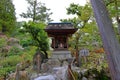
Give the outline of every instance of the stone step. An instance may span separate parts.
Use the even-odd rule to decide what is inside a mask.
[[[52,57],[50,58],[55,58],[62,59],[71,58],[72,56],[71,57],[71,52],[69,51],[53,51],[52,53]]]

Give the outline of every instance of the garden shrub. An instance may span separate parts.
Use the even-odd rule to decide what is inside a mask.
[[[0,36],[0,48],[1,48],[7,45],[7,42],[5,38],[1,38]]]
[[[12,47],[9,52],[8,55],[9,56],[15,55],[19,55],[22,54],[22,50],[16,47],[17,46],[12,46]]]
[[[9,67],[13,66],[17,66],[15,65],[21,61],[21,60],[19,56],[10,56],[1,61],[1,65],[4,67],[11,66]]]

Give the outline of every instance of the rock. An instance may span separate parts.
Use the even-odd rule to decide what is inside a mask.
[[[19,44],[19,40],[15,38],[9,38],[7,42],[9,46],[10,45],[11,46],[15,44]]]
[[[89,80],[85,77],[83,77],[82,80]]]
[[[42,63],[41,65],[41,69],[42,73],[45,73],[49,71],[49,69],[50,69],[48,64],[46,63]]]
[[[57,80],[67,80],[67,66],[63,66],[65,67],[57,67],[53,69],[56,70],[56,74],[55,72]]]
[[[41,76],[34,79],[35,80],[55,80],[54,76],[52,75],[44,75],[46,76]]]
[[[34,80],[34,78],[38,77],[38,74],[36,73],[32,73],[30,77],[30,80]]]
[[[34,54],[33,59],[33,69],[39,73],[41,68],[41,63],[42,65],[44,58],[45,60],[45,55],[39,50]]]

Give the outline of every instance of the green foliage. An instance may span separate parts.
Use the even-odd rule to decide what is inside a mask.
[[[99,72],[96,68],[93,68],[89,69],[85,72],[84,76],[88,78],[92,78],[94,80],[111,80],[110,76],[109,74],[108,76],[109,72],[108,73],[106,69],[108,69],[103,67]]]
[[[33,45],[31,44],[33,43],[31,39],[27,38],[29,39],[22,39],[20,42],[21,45],[25,48],[29,46],[29,45]]]
[[[93,21],[94,22],[87,23],[85,27],[80,30],[84,33],[82,33],[83,35],[81,37],[80,44],[84,46],[85,48],[87,46],[88,49],[92,50],[97,46],[92,45],[95,43],[99,44],[98,45],[97,47],[101,47],[102,45],[102,43],[99,31],[98,32],[98,27],[96,27],[96,23]]]
[[[78,16],[71,19],[65,19],[60,21],[66,22],[70,22],[73,23],[73,24],[75,28],[79,28],[78,31],[69,38],[69,49],[72,53],[73,57],[74,56],[79,52],[78,51],[84,47],[85,48],[90,50],[88,51],[94,51],[96,47],[97,48],[98,48],[102,47],[102,43],[98,29],[96,25],[96,23],[93,17],[93,15],[91,7],[89,4],[84,5],[86,6],[81,6],[77,4],[71,4],[69,8],[67,8],[68,15],[69,14],[73,14]],[[94,60],[90,58],[90,62],[89,62],[85,64],[83,62],[83,66],[81,67],[86,68],[86,66],[88,70],[91,66],[96,66],[94,62],[96,60]],[[100,65],[103,65],[106,67],[107,63],[103,62],[104,63]],[[101,68],[99,65],[99,71]],[[92,63],[93,61],[93,65]],[[76,51],[76,54],[75,53]],[[77,57],[76,58],[77,60]]]
[[[91,16],[92,18],[92,10],[90,5],[88,4],[87,4],[83,7],[81,7],[81,16],[78,17],[83,21],[86,22],[90,19]]]
[[[10,72],[14,72],[15,70],[15,66],[13,67],[8,67],[0,68],[0,80],[4,80],[4,77],[8,77],[7,76]]]
[[[22,13],[21,16],[25,18],[30,18],[34,21],[32,22],[49,22],[52,20],[48,17],[53,13],[49,12],[51,13],[47,12],[51,10],[47,8],[46,8],[45,4],[42,3],[37,1],[38,0],[25,0],[27,1],[29,5],[28,9],[26,13]]]
[[[112,19],[114,28],[115,27],[117,27],[117,31],[113,30],[115,31],[119,41],[120,35],[119,37],[120,33],[120,1],[118,0],[105,0],[105,3],[110,16]]]
[[[75,17],[71,19],[70,18],[68,19],[61,19],[62,22],[71,22],[73,24],[74,28],[78,28],[82,27],[81,22],[81,20],[76,17]]]
[[[14,32],[13,31],[12,36],[16,38],[21,40],[22,39],[23,39],[23,34],[22,34],[21,30],[23,25],[25,22],[26,21],[22,21],[20,22],[16,22],[16,26]],[[24,34],[24,36],[25,36],[25,35]],[[21,38],[21,37],[22,37],[22,38]]]
[[[37,48],[36,46],[31,46],[25,49],[22,55],[20,56],[23,57],[23,60],[29,60],[32,61],[34,53],[35,54]],[[24,57],[23,57],[24,56]]]
[[[13,72],[16,70],[16,64],[21,63],[23,63],[23,67],[20,69],[25,69],[26,66],[24,66],[28,64],[27,61],[29,61],[29,63],[32,63],[33,56],[36,51],[36,48],[38,47],[32,46],[32,47],[28,47],[28,48],[23,51],[25,52],[21,52],[23,53],[18,55],[14,54],[6,57],[7,58],[1,58],[0,56],[0,78],[6,76],[4,75],[8,75],[8,73]]]
[[[8,56],[17,55],[23,54],[22,53],[23,49],[22,51],[21,49],[16,47],[17,46],[13,46],[12,48],[11,46],[10,52],[9,50]]]
[[[12,0],[1,0],[0,3],[0,31],[7,34],[12,33],[12,31],[14,30],[16,23],[15,25],[16,21],[15,12],[14,6],[12,2]]]
[[[20,58],[17,54],[16,56],[10,56],[6,58],[2,61],[1,62],[0,64],[4,67],[12,66],[16,66],[16,64],[20,62]]]
[[[103,53],[99,53],[91,52],[89,56],[86,58],[88,59],[87,63],[82,62],[82,67],[80,67],[84,69],[95,68],[99,71],[103,68],[101,67],[108,68],[107,60],[105,54]],[[83,59],[82,57],[81,59]]]
[[[112,17],[116,17],[120,15],[120,11],[119,6],[120,8],[119,4],[120,6],[120,2],[116,0],[111,0],[113,1],[106,1],[106,4],[109,12],[111,16]]]
[[[65,22],[72,22],[75,28],[81,28],[85,26],[85,25],[88,21],[88,19],[89,21],[92,16],[92,10],[90,5],[88,4],[84,5],[86,6],[81,6],[77,4],[71,3],[73,4],[69,4],[71,5],[67,8],[67,14],[77,15],[78,16],[71,19],[64,19],[60,21]]]
[[[99,33],[98,28],[97,29],[96,24],[93,18],[93,15],[91,7],[89,4],[84,5],[86,6],[81,6],[77,4],[73,4],[75,3],[71,4],[69,8],[67,8],[67,10],[68,14],[72,14],[75,15],[75,14],[78,16],[71,19],[65,19],[60,21],[65,22],[69,22],[73,23],[73,24],[75,28],[79,28],[79,29],[69,40],[70,49],[73,51],[76,51],[74,50],[77,46],[79,50],[81,47],[85,47],[91,50],[92,50],[94,49],[93,44],[94,43],[96,42],[99,43],[99,46],[102,46],[102,44]]]
[[[92,77],[96,80],[112,80],[110,78],[110,74],[107,61],[106,56],[104,53],[96,53],[93,51],[91,51],[89,56],[87,56],[87,61],[85,64],[84,59],[85,58],[81,57],[81,68],[80,66],[81,70],[82,70],[86,69],[86,73],[85,71],[84,76],[88,78],[88,77]]]
[[[72,5],[71,3],[69,8],[67,8],[67,14],[75,14],[79,16],[81,16],[81,6],[77,6],[79,5],[77,4],[72,3]]]
[[[20,40],[19,41],[19,42],[21,46],[25,48],[32,44],[31,36],[30,35],[26,30],[27,29],[22,26],[25,24],[24,20],[23,22],[18,22],[17,24],[16,31],[14,33],[14,37]],[[28,23],[26,23],[26,24],[27,24]]]
[[[78,79],[79,74],[76,72],[74,71],[72,72],[75,79],[75,80],[79,80]]]
[[[4,75],[6,75],[6,69],[2,68],[0,70],[0,80],[2,76],[3,79]]]
[[[45,24],[41,23],[27,22],[29,23],[25,23],[24,25],[24,29],[25,27],[26,32],[30,33],[30,34],[32,38],[32,44],[30,45],[35,46],[39,47],[42,51],[47,51],[49,48],[48,40],[49,42],[46,32],[44,30],[45,28]]]
[[[0,48],[5,47],[3,46],[7,45],[6,39],[4,37],[2,38],[1,36],[0,41]]]
[[[79,50],[80,49],[83,47],[86,48],[90,50],[92,50],[97,46],[94,46],[94,43],[97,43],[99,45],[96,47],[101,47],[102,45],[102,43],[100,35],[97,27],[96,26],[95,22],[90,22],[92,23],[87,23],[85,27],[84,25],[84,28],[79,29],[73,36],[69,38],[69,42],[68,42],[70,47],[72,47],[69,49],[73,48],[71,49],[75,49],[75,48],[77,44]]]

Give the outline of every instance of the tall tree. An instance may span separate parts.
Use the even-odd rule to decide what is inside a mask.
[[[32,19],[32,22],[27,22],[29,23],[24,24],[24,27],[27,32],[31,34],[32,40],[32,45],[36,46],[40,49],[39,50],[43,51],[47,59],[48,57],[48,55],[46,51],[50,48],[49,47],[48,41],[49,41],[45,32],[44,31],[45,26],[46,22],[48,22],[52,21],[50,17],[50,15],[53,13],[47,11],[50,11],[50,9],[46,8],[45,4],[41,3],[42,2],[37,2],[37,0],[25,0],[28,2],[29,6],[27,12],[25,13],[20,14],[21,16],[25,18],[29,18]]]
[[[12,32],[14,30],[16,23],[15,10],[14,6],[12,2],[12,0],[1,0],[0,3],[0,31],[4,33],[8,33],[8,34]]]
[[[37,0],[25,0],[27,1],[29,5],[28,9],[26,13],[22,12],[24,13],[20,14],[23,18],[28,18],[32,19],[33,22],[42,22],[40,21],[44,22],[48,22],[52,21],[51,18],[49,18],[52,13],[47,11],[50,11],[50,9],[46,8],[45,4],[40,2],[37,2]]]
[[[96,20],[96,21],[98,25],[99,29],[102,39],[104,46],[104,47],[107,57],[110,69],[111,77],[112,75],[112,80],[120,80],[120,45],[116,37],[113,27],[112,20],[111,20],[109,15],[107,9],[103,0],[90,0],[92,5],[93,11],[94,9],[94,13]]]
[[[75,4],[73,3],[69,5],[71,6],[67,8],[67,14],[70,14],[78,16],[71,19],[65,19],[60,21],[65,22],[69,22],[73,23],[74,27],[77,28],[81,29],[81,28],[85,27],[85,26],[90,19],[91,15],[92,15],[91,12],[92,12],[91,8],[89,4],[84,5],[86,6],[81,6],[77,4]],[[78,56],[79,48],[79,44],[81,36],[82,35],[81,30],[78,30],[73,37],[72,39],[71,37],[70,43],[74,42],[73,43],[72,45],[71,43],[72,47],[73,48],[74,48],[76,53],[75,56],[76,56],[76,60],[78,64],[79,67]]]

